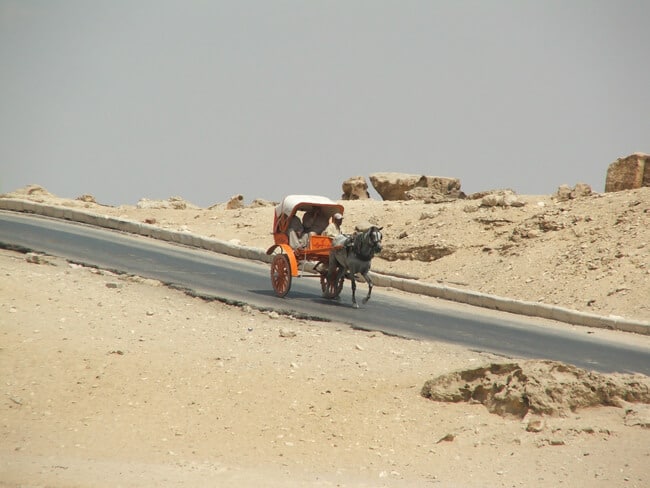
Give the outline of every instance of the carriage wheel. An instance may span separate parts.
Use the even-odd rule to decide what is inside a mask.
[[[337,279],[332,282],[329,281],[327,271],[326,273],[322,273],[320,279],[322,291],[325,298],[333,299],[339,296],[343,288],[345,279],[345,275],[338,276],[340,268],[337,267],[336,271],[337,275]]]
[[[273,288],[278,297],[284,297],[290,290],[292,278],[289,260],[285,254],[276,254],[273,258],[271,265],[271,280]]]

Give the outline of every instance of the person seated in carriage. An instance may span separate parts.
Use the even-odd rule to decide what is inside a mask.
[[[289,223],[287,232],[289,240],[289,244],[292,248],[297,249],[301,249],[306,247],[308,242],[309,234],[305,232],[305,228],[304,225],[298,217],[295,214],[291,219]]]
[[[305,232],[311,235],[321,235],[329,223],[329,218],[320,207],[314,207],[314,208],[306,212],[303,217],[302,222]]]
[[[322,233],[324,235],[333,238],[344,233],[341,228],[343,218],[342,214],[337,212],[332,217],[331,221]]]
[[[343,206],[323,196],[307,195],[287,195],[275,208],[273,232],[276,245],[288,244],[292,249],[299,250],[323,249],[331,247],[331,237],[325,237],[324,232],[330,222],[330,217],[337,213],[343,215]]]
[[[317,235],[321,235],[328,225],[328,216],[318,207],[314,207],[303,214],[302,221],[295,215],[291,218],[288,228],[289,243],[292,248],[297,249],[303,249],[309,247],[309,240],[311,236]]]

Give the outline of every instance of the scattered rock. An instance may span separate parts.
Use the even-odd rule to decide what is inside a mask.
[[[579,183],[572,188],[567,185],[560,185],[554,195],[555,199],[560,202],[567,201],[572,199],[584,197],[588,196],[592,194],[592,190],[590,185],[583,183]]]
[[[480,206],[471,204],[463,207],[463,211],[467,213],[473,213],[478,211]]]
[[[42,186],[36,184],[32,184],[25,187],[21,189],[16,190],[15,194],[23,194],[32,196],[37,195],[41,195],[50,197],[54,195],[49,192]]]
[[[239,209],[244,207],[244,199],[243,195],[239,194],[232,196],[228,202],[227,201],[226,207],[228,210]]]
[[[17,405],[21,406],[23,405],[23,401],[22,398],[18,397],[10,397],[10,400]]]
[[[93,195],[87,194],[83,194],[76,198],[76,200],[88,203],[97,203],[95,198]]]
[[[279,203],[277,202],[269,201],[262,199],[255,199],[251,202],[250,206],[251,208],[266,207],[275,206]]]
[[[453,442],[456,436],[453,434],[449,433],[444,436],[437,441],[436,444],[438,444],[442,442]]]
[[[183,198],[176,196],[172,197],[171,196],[168,200],[171,208],[177,210],[182,210],[186,209],[191,208],[197,209],[198,207],[195,206],[186,202]]]
[[[496,192],[487,194],[482,197],[480,206],[485,207],[521,207],[525,205],[525,202],[519,200],[515,192],[508,190],[502,190]]]
[[[189,208],[192,209],[200,209],[196,206],[191,204],[180,197],[171,197],[167,200],[152,200],[145,198],[140,199],[136,205],[137,208],[142,209],[165,209],[184,210]]]
[[[527,432],[531,432],[538,433],[544,430],[544,420],[540,418],[533,418],[527,423],[526,430]]]
[[[626,406],[624,420],[625,425],[630,426],[637,426],[646,429],[650,429],[650,405],[642,404],[637,404],[635,405],[630,405]]]
[[[364,177],[362,176],[356,176],[348,179],[343,182],[342,187],[343,193],[341,197],[342,200],[356,200],[369,199],[370,195],[368,191],[368,186]]]
[[[54,263],[53,263],[47,259],[44,255],[36,253],[30,252],[25,255],[25,258],[26,262],[34,264],[45,265],[54,265]]]

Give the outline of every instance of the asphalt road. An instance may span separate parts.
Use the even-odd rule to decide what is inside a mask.
[[[348,281],[339,301],[322,299],[319,280],[312,275],[294,279],[289,294],[281,299],[276,297],[271,286],[268,265],[122,233],[38,216],[0,211],[0,245],[5,248],[31,250],[62,257],[74,262],[155,279],[193,292],[198,295],[233,303],[246,303],[261,309],[269,309],[304,317],[345,323],[357,328],[412,338],[459,344],[474,350],[490,352],[506,356],[557,360],[600,372],[637,372],[650,375],[650,347],[645,337],[636,344],[627,337],[623,340],[603,339],[580,328],[549,326],[547,322],[504,313],[490,312],[468,306],[448,305],[437,299],[412,298],[375,287],[370,301],[359,309],[351,308],[351,294]],[[366,288],[362,282],[357,289],[357,298],[365,296]]]

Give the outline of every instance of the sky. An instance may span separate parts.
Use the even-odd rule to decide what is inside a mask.
[[[647,34],[650,4],[647,0],[232,0],[0,0],[0,194],[37,183],[56,195],[69,198],[91,193],[99,203],[135,205],[141,198],[164,199],[175,195],[204,208],[242,193],[246,203],[258,198],[277,202],[290,193],[317,194],[339,199],[346,178],[364,176],[375,199],[369,176],[380,171],[459,178],[465,193],[508,187],[521,194],[552,194],[562,184],[588,183],[596,193],[604,191],[607,168],[615,160],[635,152],[650,152],[650,41]]]

